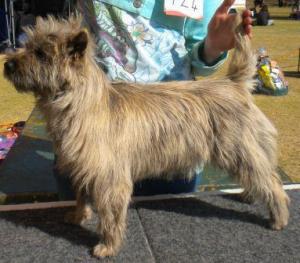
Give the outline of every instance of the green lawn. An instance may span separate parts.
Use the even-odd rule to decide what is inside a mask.
[[[294,21],[285,19],[290,12],[290,8],[271,8],[271,14],[281,19],[275,19],[275,25],[267,27],[254,27],[254,47],[265,47],[269,52],[271,58],[277,61],[286,74],[290,89],[289,94],[283,97],[276,97],[256,96],[257,103],[264,112],[272,119],[279,131],[279,148],[280,146],[279,156],[280,164],[288,175],[292,177],[296,180],[300,181],[300,97],[300,73],[296,75],[300,45],[300,21]]]
[[[300,80],[300,76],[295,74],[297,69],[298,58],[298,54],[300,46],[300,21],[295,21],[287,19],[291,8],[284,8],[270,7],[271,15],[276,18],[274,26],[264,27],[254,27],[253,42],[253,47],[256,49],[260,47],[266,48],[272,59],[277,61],[284,71],[289,73],[289,75],[294,75],[294,77],[286,77],[289,82],[290,90],[287,96],[281,97],[255,96],[256,101],[259,106],[273,121],[279,131],[279,163],[286,173],[296,181],[300,181]],[[0,96],[1,100],[0,107],[0,124],[19,121],[27,119],[34,105],[34,100],[32,96],[23,94],[18,94],[0,75]],[[221,71],[215,75],[222,75],[226,70],[226,64]],[[0,62],[0,73],[3,69],[3,63]]]
[[[0,56],[0,73],[1,71],[0,80],[0,124],[5,124],[11,122],[16,122],[22,120],[26,120],[31,112],[34,104],[34,99],[31,95],[25,94],[21,94],[17,93],[13,87],[4,79],[2,75],[3,69],[3,56]]]

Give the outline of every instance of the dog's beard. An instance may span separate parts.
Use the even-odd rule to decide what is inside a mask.
[[[31,89],[30,86],[28,82],[28,80],[26,80],[18,75],[17,73],[10,73],[4,72],[4,74],[5,78],[9,80],[14,86],[17,91],[21,93],[26,93],[32,91],[32,87]]]
[[[4,71],[4,74],[5,78],[9,80],[14,86],[18,93],[32,93],[36,96],[41,94],[40,93],[42,92],[42,85],[37,82],[34,81],[34,79],[28,77],[24,77],[26,76],[26,74],[22,74],[18,72],[10,73]]]

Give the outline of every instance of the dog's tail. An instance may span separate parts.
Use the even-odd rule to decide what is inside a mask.
[[[256,57],[253,52],[251,48],[251,42],[249,36],[245,34],[240,15],[236,15],[236,21],[234,29],[235,31],[235,49],[234,49],[227,74],[227,77],[234,82],[241,84],[245,84],[250,91],[252,91],[254,87],[254,82],[253,77],[256,71]]]

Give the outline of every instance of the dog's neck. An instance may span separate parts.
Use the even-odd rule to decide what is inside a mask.
[[[59,142],[62,137],[62,132],[66,137],[66,133],[70,133],[71,128],[73,132],[81,127],[83,122],[88,122],[91,126],[95,120],[99,119],[102,115],[106,114],[107,104],[109,100],[109,90],[111,85],[104,73],[97,65],[94,61],[90,61],[84,68],[84,72],[75,76],[69,83],[64,83],[65,87],[61,91],[61,92],[50,98],[45,101],[42,99],[38,100],[38,105],[46,117],[47,124],[49,133],[53,140]]]

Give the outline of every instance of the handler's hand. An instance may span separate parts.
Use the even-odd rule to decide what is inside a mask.
[[[230,50],[234,47],[234,34],[232,28],[235,18],[236,14],[228,14],[230,7],[234,4],[235,0],[224,0],[220,7],[217,10],[210,22],[208,28],[208,33],[205,41],[204,50],[204,58],[207,63],[211,63],[215,60],[220,56],[222,52]],[[247,34],[251,37],[252,31],[252,25],[251,13],[249,10],[245,10],[242,15],[243,19],[243,23],[245,32]]]

